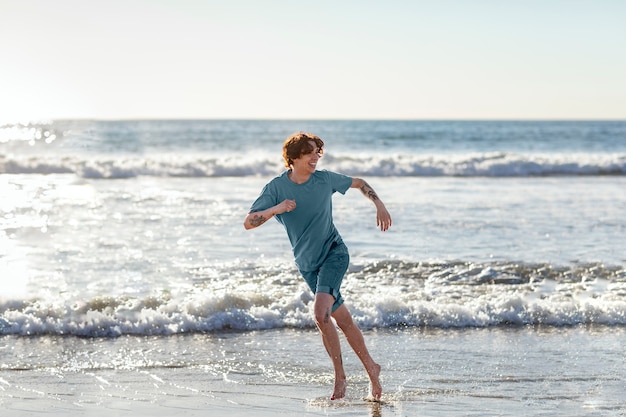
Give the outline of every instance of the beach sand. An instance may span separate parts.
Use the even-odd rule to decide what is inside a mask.
[[[316,331],[295,329],[156,337],[147,336],[94,339],[70,337],[23,337],[7,336],[0,338],[0,406],[6,416],[62,415],[67,416],[207,416],[285,416],[316,415],[339,416],[557,416],[623,416],[626,411],[625,387],[626,375],[623,342],[626,331],[623,327],[588,327],[506,327],[475,329],[390,329],[364,332],[372,353],[383,367],[382,379],[385,390],[382,403],[367,402],[368,381],[354,353],[344,348],[344,360],[349,380],[347,398],[336,402],[327,399],[332,387],[330,365]]]

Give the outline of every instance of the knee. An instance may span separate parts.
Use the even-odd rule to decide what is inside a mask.
[[[332,306],[325,306],[323,307],[317,306],[314,310],[314,319],[316,324],[318,328],[322,328],[331,323],[331,314]]]
[[[354,322],[351,320],[347,321],[337,321],[337,324],[340,329],[345,333],[349,333],[355,326]]]
[[[332,308],[335,300],[332,295],[324,293],[317,293],[315,297],[314,306],[314,318],[317,326],[321,328],[333,323],[331,320]]]
[[[346,334],[350,333],[356,329],[359,329],[353,319],[351,315],[342,305],[333,316],[336,322],[338,327]]]

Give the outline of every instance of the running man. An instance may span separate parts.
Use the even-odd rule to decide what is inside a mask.
[[[273,217],[283,225],[289,238],[298,268],[314,295],[314,316],[316,324],[321,333],[323,342],[333,364],[335,381],[331,400],[343,398],[346,392],[346,375],[343,367],[339,337],[332,317],[363,364],[371,383],[371,395],[376,402],[381,399],[382,389],[379,378],[381,368],[369,354],[362,333],[353,320],[340,293],[341,282],[349,264],[349,253],[333,223],[332,212],[332,195],[337,191],[343,194],[350,188],[358,188],[376,207],[377,226],[384,232],[392,225],[391,216],[372,187],[363,180],[324,170],[316,170],[317,164],[323,153],[324,142],[317,136],[307,133],[298,132],[289,137],[283,145],[283,156],[287,170],[266,185],[254,203],[244,221],[244,227],[249,230],[260,226]]]

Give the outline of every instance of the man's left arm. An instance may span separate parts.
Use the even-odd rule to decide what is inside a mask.
[[[391,217],[384,204],[372,187],[364,180],[360,178],[353,178],[350,188],[357,188],[361,191],[364,196],[373,202],[376,207],[377,211],[377,226],[379,226],[382,232],[388,230],[392,223]]]

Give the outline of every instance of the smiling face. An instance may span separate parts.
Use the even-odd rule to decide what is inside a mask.
[[[322,154],[321,148],[319,148],[314,140],[310,140],[308,141],[311,151],[308,153],[304,153],[299,157],[292,160],[292,168],[294,172],[311,174],[316,171],[316,166]]]
[[[323,152],[324,143],[318,136],[308,133],[300,132],[296,132],[289,137],[283,144],[283,160],[284,158],[286,168],[291,168],[295,160],[300,158],[305,155],[317,151],[320,156]]]

